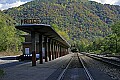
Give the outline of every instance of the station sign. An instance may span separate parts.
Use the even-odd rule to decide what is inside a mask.
[[[40,19],[22,19],[21,22],[21,24],[40,24]]]

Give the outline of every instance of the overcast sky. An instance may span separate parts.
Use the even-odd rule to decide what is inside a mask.
[[[33,1],[31,0],[0,0],[0,10],[9,9],[7,8],[17,7],[28,2]]]
[[[107,4],[116,5],[120,5],[120,0],[92,0],[90,1],[95,1],[103,4]]]
[[[17,7],[28,2],[33,1],[31,0],[0,0],[0,10],[9,9],[7,8]],[[120,0],[92,0],[90,1],[95,1],[103,4],[107,4],[116,5],[120,5]]]

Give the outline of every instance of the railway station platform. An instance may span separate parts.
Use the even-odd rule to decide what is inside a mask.
[[[59,57],[63,56],[67,54],[69,54],[69,50],[70,44],[59,34],[52,28],[52,26],[45,24],[30,24],[26,23],[26,21],[25,19],[25,23],[20,25],[15,26],[17,30],[18,29],[21,30],[25,32],[29,33],[30,37],[30,41],[29,39],[25,39],[24,45],[23,48],[23,55],[25,54],[24,52],[26,52],[26,54],[31,54],[32,56],[32,66],[36,66],[36,55],[38,52],[39,56],[39,60],[40,62],[38,63],[43,64],[43,58],[45,58],[45,62],[47,62],[55,59]],[[52,58],[51,56],[52,54]]]
[[[70,53],[72,54],[68,54],[59,58],[57,58],[54,60],[47,62],[46,63],[45,60],[43,64],[39,64],[39,61],[36,62],[37,66],[31,66],[31,62],[30,62],[23,64],[18,65],[7,68],[4,69],[5,73],[5,75],[1,78],[0,79],[1,80],[57,80],[58,77],[65,68],[69,61],[70,61],[71,57],[73,57],[74,53]],[[104,74],[104,73],[98,70],[91,68],[89,68],[95,79],[96,80],[111,80],[109,76]],[[72,80],[73,80],[73,78],[69,79]],[[81,67],[80,70],[82,69]],[[74,80],[76,80],[75,78]]]
[[[72,54],[68,54],[68,55],[63,56],[54,60],[47,62],[42,63],[44,64],[39,64],[39,61],[36,62],[37,66],[32,67],[31,64],[31,62],[30,62],[23,64],[18,65],[4,69],[5,73],[4,78],[3,76],[0,80],[45,80],[53,73],[60,67],[65,67],[61,65],[66,65],[66,64],[69,60],[71,58]]]

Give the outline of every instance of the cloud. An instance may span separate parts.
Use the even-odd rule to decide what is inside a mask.
[[[31,0],[16,0],[18,1],[14,0],[0,0],[0,10],[3,10],[14,7],[17,7],[30,1],[33,1]],[[89,0],[91,1],[95,1],[103,4],[107,4],[116,5],[120,5],[120,0]]]
[[[120,1],[118,1],[114,4],[119,5],[120,5]]]
[[[118,0],[89,0],[91,1],[95,1],[103,4],[107,4],[116,5],[117,4],[118,6],[118,2],[120,6],[120,1]]]
[[[0,4],[6,4],[6,3],[10,4],[15,2],[19,0],[0,0]]]
[[[0,4],[0,9],[2,6],[2,4]]]
[[[14,7],[17,7],[23,4],[27,3],[27,1],[23,2],[19,0],[13,3],[8,2],[10,3],[2,3],[4,2],[0,3],[0,10],[3,10]],[[3,1],[4,1],[5,0],[3,0]],[[13,1],[14,1],[15,0],[13,0]]]

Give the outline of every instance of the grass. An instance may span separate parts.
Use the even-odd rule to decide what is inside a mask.
[[[1,68],[0,71],[0,77],[4,75],[4,72]]]
[[[12,56],[21,55],[23,53],[21,52],[0,52],[0,56]]]

